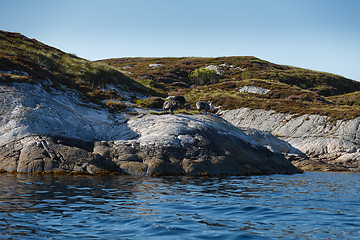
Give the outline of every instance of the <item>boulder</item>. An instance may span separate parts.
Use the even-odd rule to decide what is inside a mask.
[[[113,162],[109,161],[93,153],[92,150],[73,145],[72,142],[81,142],[77,139],[62,139],[62,141],[58,141],[55,137],[43,136],[28,136],[21,139],[11,142],[0,147],[0,169],[4,169],[8,171],[26,172],[61,171],[68,171],[85,172],[89,166],[99,166],[99,169],[105,169],[115,171],[117,169]]]
[[[281,154],[273,153],[247,136],[240,130],[227,123],[222,119],[214,115],[209,116],[195,115],[191,116],[179,114],[175,115],[149,115],[134,119],[128,122],[129,127],[135,132],[139,134],[138,138],[129,141],[123,140],[110,142],[107,146],[102,145],[94,147],[94,152],[108,159],[113,159],[122,170],[130,174],[134,174],[134,170],[129,166],[135,166],[137,175],[149,175],[160,174],[171,175],[188,174],[192,175],[205,173],[210,174],[251,175],[255,174],[290,173],[295,173],[299,171],[287,161]]]
[[[259,94],[266,94],[271,91],[269,90],[271,89],[265,89],[260,87],[252,86],[244,86],[237,90],[240,92],[245,92]]]

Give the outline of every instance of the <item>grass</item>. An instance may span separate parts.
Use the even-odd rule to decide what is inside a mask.
[[[113,113],[117,112],[121,112],[122,110],[126,109],[126,105],[123,103],[118,101],[110,100],[106,102],[105,101],[104,106],[106,106],[109,110],[109,112]]]
[[[360,106],[360,92],[354,92],[352,93],[339,95],[327,97],[326,100],[336,103],[338,105],[358,106]]]
[[[147,108],[145,109],[151,108],[162,109],[163,105],[163,104],[165,100],[159,97],[152,97],[142,100],[140,100],[138,99],[134,101],[137,105],[143,108]]]
[[[166,95],[184,95],[189,105],[194,108],[196,101],[203,100],[215,102],[217,106],[221,105],[223,109],[233,109],[242,107],[257,108],[285,113],[312,114],[326,115],[332,119],[350,119],[360,116],[360,97],[360,83],[338,75],[276,64],[250,56],[241,57],[199,58],[186,57],[180,58],[125,58],[101,60],[100,62],[108,64],[118,69],[126,68],[134,79],[140,82],[150,78],[152,83],[157,83],[161,88],[153,88]],[[218,83],[208,85],[196,84],[190,79],[190,73],[195,70],[209,65],[216,65],[223,73],[219,76]],[[272,90],[267,94],[238,93],[238,88],[250,85]],[[160,63],[164,66],[157,68],[148,68],[151,63]]]
[[[16,82],[39,83],[46,87],[45,80],[50,80],[53,88],[62,89],[63,86],[80,91],[87,100],[98,103],[105,98],[125,99],[120,92],[110,91],[106,90],[108,86],[112,86],[123,91],[139,93],[149,95],[160,95],[157,92],[124,74],[107,64],[99,62],[92,62],[74,55],[63,52],[55,48],[50,47],[35,40],[27,38],[17,33],[11,33],[0,30],[0,71],[14,71],[25,72],[28,74],[20,77],[15,74],[5,73],[0,73],[0,80],[7,82]]]
[[[128,99],[121,92],[133,92],[131,100],[140,107],[150,109],[161,109],[166,96],[173,95],[182,95],[186,97],[187,105],[181,106],[180,110],[195,109],[195,103],[200,100],[213,101],[217,106],[221,105],[223,109],[232,109],[246,107],[254,109],[258,108],[286,113],[311,114],[325,115],[333,119],[350,119],[360,116],[360,82],[351,80],[338,75],[272,63],[255,57],[249,56],[206,58],[195,57],[167,58],[116,58],[92,62],[43,44],[33,39],[29,39],[19,34],[0,31],[0,71],[6,72],[15,70],[23,74],[0,73],[0,82],[21,82],[42,84],[47,91],[52,91],[45,81],[52,83],[52,88],[63,89],[64,86],[68,88],[76,89],[81,92],[86,100],[102,104],[112,112],[122,111],[126,106],[120,102]],[[217,76],[217,82],[204,84],[191,80],[191,74],[194,70],[202,68],[213,64],[218,67],[222,74]],[[271,90],[268,94],[239,93],[238,88],[251,85]],[[146,99],[136,99],[140,95],[148,95]],[[150,67],[153,63],[163,64],[158,67]]]
[[[283,65],[274,64],[254,57],[245,56],[243,57],[198,58],[130,58],[110,59],[98,61],[109,65],[121,70],[125,68],[130,72],[132,77],[137,80],[146,79],[150,79],[157,83],[162,83],[166,84],[166,92],[187,87],[172,86],[176,82],[182,82],[186,84],[190,87],[194,85],[189,76],[191,72],[202,67],[210,65],[216,65],[224,73],[219,76],[219,82],[253,79],[261,79],[270,80],[286,84],[290,86],[296,86],[304,90],[309,90],[323,96],[329,96],[350,93],[356,91],[360,91],[360,83],[334,74],[320,72],[304,69]],[[153,63],[160,63],[165,65],[155,69],[148,66]]]
[[[264,95],[249,93],[241,93],[235,90],[244,85],[251,85],[265,87],[264,84],[269,84],[269,81],[253,80],[230,82],[213,86],[200,87],[190,92],[186,95],[186,99],[190,102],[190,105],[194,106],[196,101],[206,99],[214,102],[223,109],[234,109],[244,107],[255,109],[273,110],[280,113],[305,114],[317,114],[327,116],[333,120],[344,119],[342,120],[352,119],[360,115],[360,109],[359,105],[341,105],[329,102],[330,103],[323,103],[321,96],[310,91],[301,90],[297,87],[290,86],[284,89],[284,83],[277,84],[275,83],[266,87],[271,90],[270,94],[264,94]],[[355,96],[358,94],[350,94]],[[227,88],[230,86],[234,88]],[[326,98],[330,100],[332,98]]]

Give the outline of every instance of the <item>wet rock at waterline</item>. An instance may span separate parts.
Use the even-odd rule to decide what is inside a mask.
[[[149,176],[159,174],[171,175],[213,174],[247,175],[260,174],[272,174],[276,173],[289,174],[299,172],[296,168],[280,154],[274,153],[247,137],[244,133],[228,124],[216,116],[211,116],[159,115],[148,115],[128,121],[129,127],[139,134],[137,138],[128,140],[102,141],[91,142],[82,140],[43,136],[28,136],[4,145],[0,149],[0,168],[10,171],[15,170],[19,172],[54,171],[60,170],[73,171],[86,171],[92,173],[103,170],[113,171],[133,175]]]

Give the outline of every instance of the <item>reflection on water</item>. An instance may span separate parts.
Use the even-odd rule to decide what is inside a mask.
[[[360,173],[306,173],[291,176],[280,175],[249,177],[207,178],[190,178],[186,177],[166,178],[135,178],[127,176],[104,177],[82,176],[58,176],[22,174],[17,175],[5,174],[0,176],[0,239],[41,239],[72,239],[76,238],[95,239],[232,239],[273,239],[277,238],[296,239],[360,239]]]

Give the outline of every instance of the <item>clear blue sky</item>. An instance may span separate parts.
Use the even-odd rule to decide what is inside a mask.
[[[170,57],[195,56],[206,57],[229,56],[254,56],[271,62],[338,74],[360,82],[360,0],[178,0],[53,0],[0,0],[0,30],[16,32],[62,50],[90,60],[124,57]]]

